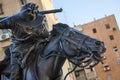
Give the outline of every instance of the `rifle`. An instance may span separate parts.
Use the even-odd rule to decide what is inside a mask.
[[[55,9],[51,10],[41,11],[38,13],[42,14],[46,14],[55,13],[62,12],[63,9],[61,8],[59,9]]]
[[[60,9],[56,9],[43,11],[39,11],[40,14],[45,14],[56,13],[64,11],[63,10],[61,7]],[[9,17],[0,17],[0,21],[1,20]]]

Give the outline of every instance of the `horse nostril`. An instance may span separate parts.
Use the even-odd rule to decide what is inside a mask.
[[[94,43],[97,45],[101,45],[101,43],[102,42],[98,41]]]

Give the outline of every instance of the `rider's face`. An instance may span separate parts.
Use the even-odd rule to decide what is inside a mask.
[[[45,38],[49,36],[49,32],[46,24],[44,22],[41,29],[41,35],[44,39]]]

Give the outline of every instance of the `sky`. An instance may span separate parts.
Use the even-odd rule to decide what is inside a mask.
[[[93,18],[98,19],[105,17],[106,14],[108,16],[114,14],[116,18],[119,28],[120,30],[120,0],[53,0],[54,9],[55,8],[63,8],[63,12],[59,13],[56,14],[59,22],[68,24],[69,26],[73,27],[74,24],[79,25],[80,25],[90,22],[94,20],[95,19]]]

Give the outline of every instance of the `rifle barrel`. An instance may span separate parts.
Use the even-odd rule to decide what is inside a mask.
[[[62,8],[58,9],[50,10],[43,11],[38,12],[41,14],[48,14],[53,13],[62,12]]]
[[[59,9],[55,9],[51,10],[41,11],[38,13],[43,14],[48,14],[53,13],[62,12],[63,9],[61,8]],[[5,19],[3,18],[8,18],[6,17],[1,17],[0,20]]]

